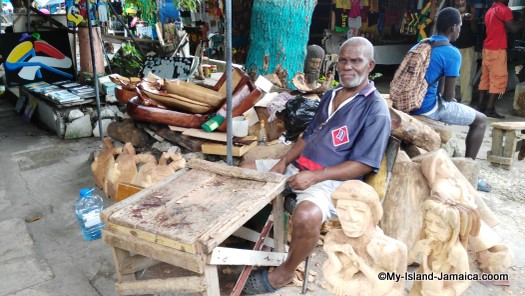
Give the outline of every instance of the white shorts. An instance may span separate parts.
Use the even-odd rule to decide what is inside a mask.
[[[310,201],[319,207],[323,214],[323,222],[327,220],[332,220],[337,218],[336,212],[331,197],[331,193],[343,182],[334,180],[328,180],[313,185],[304,190],[292,190],[296,195],[297,204],[298,204],[304,201]],[[280,160],[276,159],[266,159],[264,160],[256,160],[256,166],[258,171],[268,171]],[[288,178],[298,173],[299,169],[290,163],[287,167],[284,175]]]

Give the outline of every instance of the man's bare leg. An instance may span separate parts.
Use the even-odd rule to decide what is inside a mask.
[[[299,203],[292,216],[292,239],[288,255],[286,261],[269,273],[268,277],[271,285],[275,288],[279,288],[284,286],[292,281],[297,266],[309,256],[316,246],[320,235],[320,230],[322,222],[322,212],[320,208],[312,202],[304,201]]]
[[[476,116],[474,122],[470,126],[465,142],[466,142],[466,149],[465,156],[476,160],[476,158],[483,140],[486,127],[487,123],[487,119],[485,115],[479,112],[476,112]]]

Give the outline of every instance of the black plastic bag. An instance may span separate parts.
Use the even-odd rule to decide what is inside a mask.
[[[285,136],[286,140],[291,141],[295,141],[298,137],[306,128],[310,122],[313,118],[318,108],[319,104],[319,100],[305,98],[300,96],[298,96],[293,99],[287,101],[285,110],[284,115],[284,120],[286,131]]]

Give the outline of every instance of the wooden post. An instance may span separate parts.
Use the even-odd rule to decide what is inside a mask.
[[[79,53],[80,51],[80,70],[83,72],[88,72],[93,73],[92,61],[91,57],[90,46],[89,31],[87,27],[78,27]],[[96,61],[96,65],[97,73],[104,75],[105,73],[104,61],[104,57],[102,51],[102,42],[99,36],[101,35],[97,32],[101,29],[98,27],[93,27],[93,42],[95,54]]]

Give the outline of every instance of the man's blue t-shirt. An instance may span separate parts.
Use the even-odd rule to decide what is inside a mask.
[[[329,111],[330,103],[341,86],[326,92],[322,98],[316,114],[303,134],[303,139],[307,142],[301,155],[294,163],[302,170],[316,170],[331,166],[337,165],[349,160],[357,161],[372,167],[376,173],[380,166],[391,130],[390,114],[386,102],[376,90],[372,81],[348,103],[340,108],[329,119]]]
[[[458,77],[461,64],[461,55],[458,49],[453,46],[439,46],[432,49],[430,62],[425,75],[425,80],[429,83],[425,97],[420,108],[411,112],[411,114],[423,114],[432,110],[436,104],[437,100],[438,88],[440,77],[444,76],[447,77]],[[439,35],[433,35],[430,39],[435,41],[448,40],[446,37]],[[430,85],[433,81],[434,83]]]

